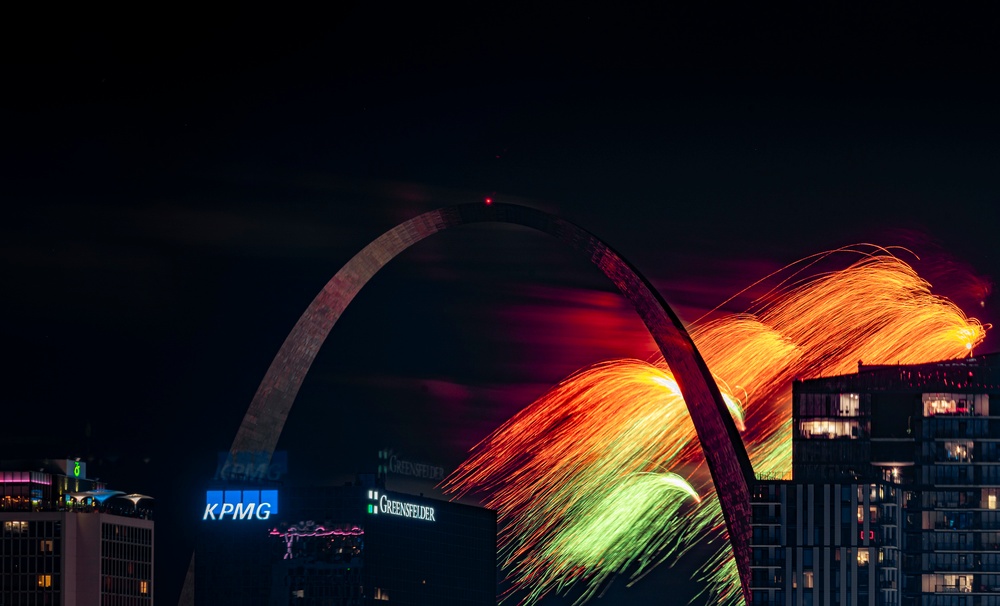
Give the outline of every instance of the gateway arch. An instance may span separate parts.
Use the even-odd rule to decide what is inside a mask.
[[[749,486],[753,479],[753,469],[738,430],[705,363],[680,320],[654,288],[631,264],[591,233],[559,217],[524,206],[497,203],[457,205],[427,212],[404,222],[380,236],[355,255],[324,287],[298,320],[278,352],[260,384],[233,443],[231,451],[273,452],[299,389],[322,344],[348,304],[375,273],[408,247],[438,232],[463,225],[482,223],[506,223],[528,227],[548,234],[589,258],[633,305],[655,341],[681,389],[715,484],[738,568],[744,598],[749,603],[750,559],[749,540],[751,536]]]

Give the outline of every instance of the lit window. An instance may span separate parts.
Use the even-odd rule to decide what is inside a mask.
[[[972,585],[972,576],[964,575],[944,574],[944,585],[947,591],[955,591],[965,593],[971,591]]]
[[[859,414],[859,394],[841,394],[839,397],[839,416],[844,417],[857,417]]]
[[[149,594],[148,593],[148,581],[144,580],[140,580],[139,583],[139,593],[143,595]]]
[[[805,438],[820,439],[827,439],[844,438],[857,439],[858,435],[858,423],[856,420],[846,421],[827,419],[814,419],[806,421],[800,421],[800,435]]]
[[[5,521],[4,526],[4,530],[10,533],[19,534],[24,533],[28,531],[28,521]]]
[[[53,540],[40,540],[40,551],[44,553],[51,553],[53,550]]]
[[[974,444],[970,441],[948,441],[943,444],[943,448],[944,460],[951,461],[973,461],[973,456]]]
[[[803,587],[808,589],[809,588],[813,588],[813,571],[803,571]]]
[[[38,587],[45,588],[50,588],[52,585],[52,575],[48,574],[38,575],[37,583]]]
[[[869,563],[869,549],[859,549],[857,556],[857,562],[859,566],[863,566]]]
[[[944,415],[977,415],[989,415],[988,395],[982,394],[970,395],[966,394],[927,393],[922,396],[925,416]]]

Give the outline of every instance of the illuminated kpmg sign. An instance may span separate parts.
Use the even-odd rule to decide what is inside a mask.
[[[368,513],[375,515],[380,513],[409,518],[434,522],[436,521],[434,514],[434,508],[391,499],[385,494],[379,495],[379,491],[368,491],[368,499],[374,502],[368,503]]]
[[[278,514],[278,490],[212,490],[206,492],[206,506],[202,520],[221,520],[225,519],[238,520],[266,520],[273,514]]]

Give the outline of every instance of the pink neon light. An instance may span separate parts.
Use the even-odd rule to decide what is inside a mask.
[[[284,533],[276,528],[269,531],[269,536],[280,536],[286,538],[290,537],[294,538],[307,537],[340,536],[361,536],[365,534],[362,528],[355,526],[348,529],[328,529],[323,526],[307,526],[302,529],[295,526],[290,526]]]
[[[293,559],[292,548],[292,544],[300,538],[305,537],[346,536],[361,536],[365,533],[362,528],[355,526],[344,529],[338,528],[328,529],[323,526],[317,525],[310,521],[301,528],[294,526],[290,526],[284,533],[277,528],[269,530],[269,536],[281,536],[286,541],[286,552],[283,559]]]
[[[28,483],[32,483],[51,486],[51,475],[35,472],[0,472],[0,484]]]

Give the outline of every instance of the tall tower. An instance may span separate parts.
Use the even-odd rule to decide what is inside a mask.
[[[793,384],[793,480],[767,483],[754,493],[754,536],[761,534],[758,511],[773,512],[781,532],[771,533],[773,551],[784,557],[780,583],[770,576],[771,583],[786,589],[813,582],[813,604],[902,604],[906,606],[1000,606],[1000,433],[1000,416],[989,401],[1000,396],[1000,354],[903,367],[860,365],[856,374],[801,381]],[[798,558],[811,543],[826,549],[836,548],[838,534],[843,545],[857,554],[858,570],[850,585],[813,559],[808,566]],[[806,604],[774,590],[753,603]],[[765,557],[753,544],[753,574],[763,577]],[[812,490],[813,502],[803,507],[801,498]],[[867,575],[859,568],[864,558]],[[848,519],[852,531],[844,534]]]
[[[141,606],[153,604],[154,526],[148,506],[150,497],[106,489],[99,481],[87,478],[85,462],[64,459],[25,463],[20,469],[0,471],[0,604],[47,604],[65,606],[83,606],[111,604]]]

